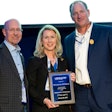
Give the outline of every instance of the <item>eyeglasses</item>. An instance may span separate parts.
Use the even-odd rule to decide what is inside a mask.
[[[5,29],[7,30],[11,33],[17,32],[18,33],[22,32],[24,30],[19,28],[15,29],[13,28],[11,29]]]

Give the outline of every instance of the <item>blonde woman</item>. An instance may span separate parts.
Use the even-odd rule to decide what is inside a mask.
[[[35,51],[34,52],[34,56],[30,59],[29,60],[27,70],[28,79],[29,83],[29,91],[32,101],[32,107],[31,112],[70,112],[70,106],[68,105],[56,105],[51,101],[50,96],[50,91],[48,79],[48,72],[51,71],[53,72],[58,71],[66,71],[68,67],[66,61],[62,56],[63,51],[61,41],[61,36],[57,28],[51,25],[46,25],[39,31],[36,43]],[[74,81],[75,81],[75,76],[72,72],[71,76],[71,80]]]

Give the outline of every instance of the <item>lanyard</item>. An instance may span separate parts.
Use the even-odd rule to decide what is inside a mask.
[[[48,63],[47,67],[48,65],[48,72],[51,72],[51,63],[49,57],[47,60],[47,65]],[[54,68],[54,72],[56,72],[58,68],[58,60],[56,58],[56,61],[53,67]]]

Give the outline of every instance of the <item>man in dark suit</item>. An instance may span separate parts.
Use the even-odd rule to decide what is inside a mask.
[[[70,6],[70,11],[72,20],[75,22],[75,27],[76,25],[75,31],[74,31],[65,38],[64,42],[65,46],[64,47],[65,55],[68,61],[69,65],[69,70],[74,71],[75,71],[76,77],[75,90],[76,102],[73,108],[75,112],[112,112],[112,28],[108,26],[106,26],[95,24],[89,21],[89,17],[90,13],[86,4],[82,1],[74,1]]]
[[[3,43],[0,44],[0,112],[28,112],[28,108],[27,104],[28,102],[28,98],[27,87],[28,85],[24,69],[23,61],[23,57],[21,53],[20,52],[20,48],[18,44],[22,38],[22,29],[20,23],[15,19],[11,19],[7,21],[6,21],[4,25],[4,27],[2,31],[4,36],[4,40]]]

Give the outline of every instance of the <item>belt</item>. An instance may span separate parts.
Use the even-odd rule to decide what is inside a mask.
[[[83,85],[75,84],[80,87],[91,88],[93,86],[90,84],[85,84]]]
[[[27,105],[27,103],[26,102],[22,102],[22,105]]]
[[[81,85],[87,88],[91,88],[93,86],[90,84],[83,84],[85,85]]]

